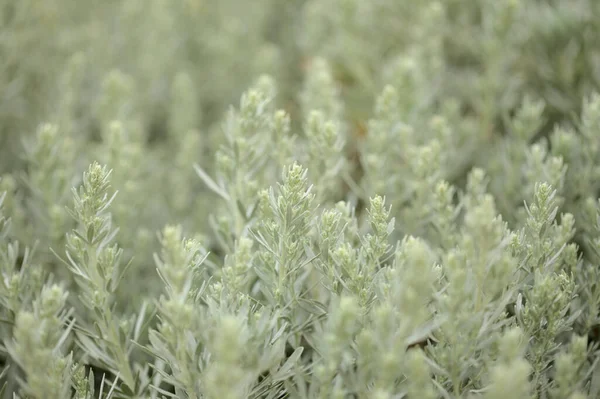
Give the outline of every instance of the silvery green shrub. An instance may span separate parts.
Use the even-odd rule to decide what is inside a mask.
[[[279,1],[134,0],[91,2],[0,0],[0,363],[0,398],[233,398],[463,398],[592,399],[600,397],[600,92],[600,2],[589,0],[518,1],[297,0]]]

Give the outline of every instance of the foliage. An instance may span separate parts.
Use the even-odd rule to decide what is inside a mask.
[[[422,0],[308,0],[274,1],[131,0],[92,2],[0,0],[0,370],[0,398],[271,398],[504,398],[567,399],[600,397],[600,52],[600,2],[589,0]]]

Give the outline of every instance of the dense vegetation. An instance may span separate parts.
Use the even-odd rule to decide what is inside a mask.
[[[0,0],[0,398],[486,398],[595,399],[600,395],[600,5],[596,0],[285,0],[130,0],[74,1]]]

